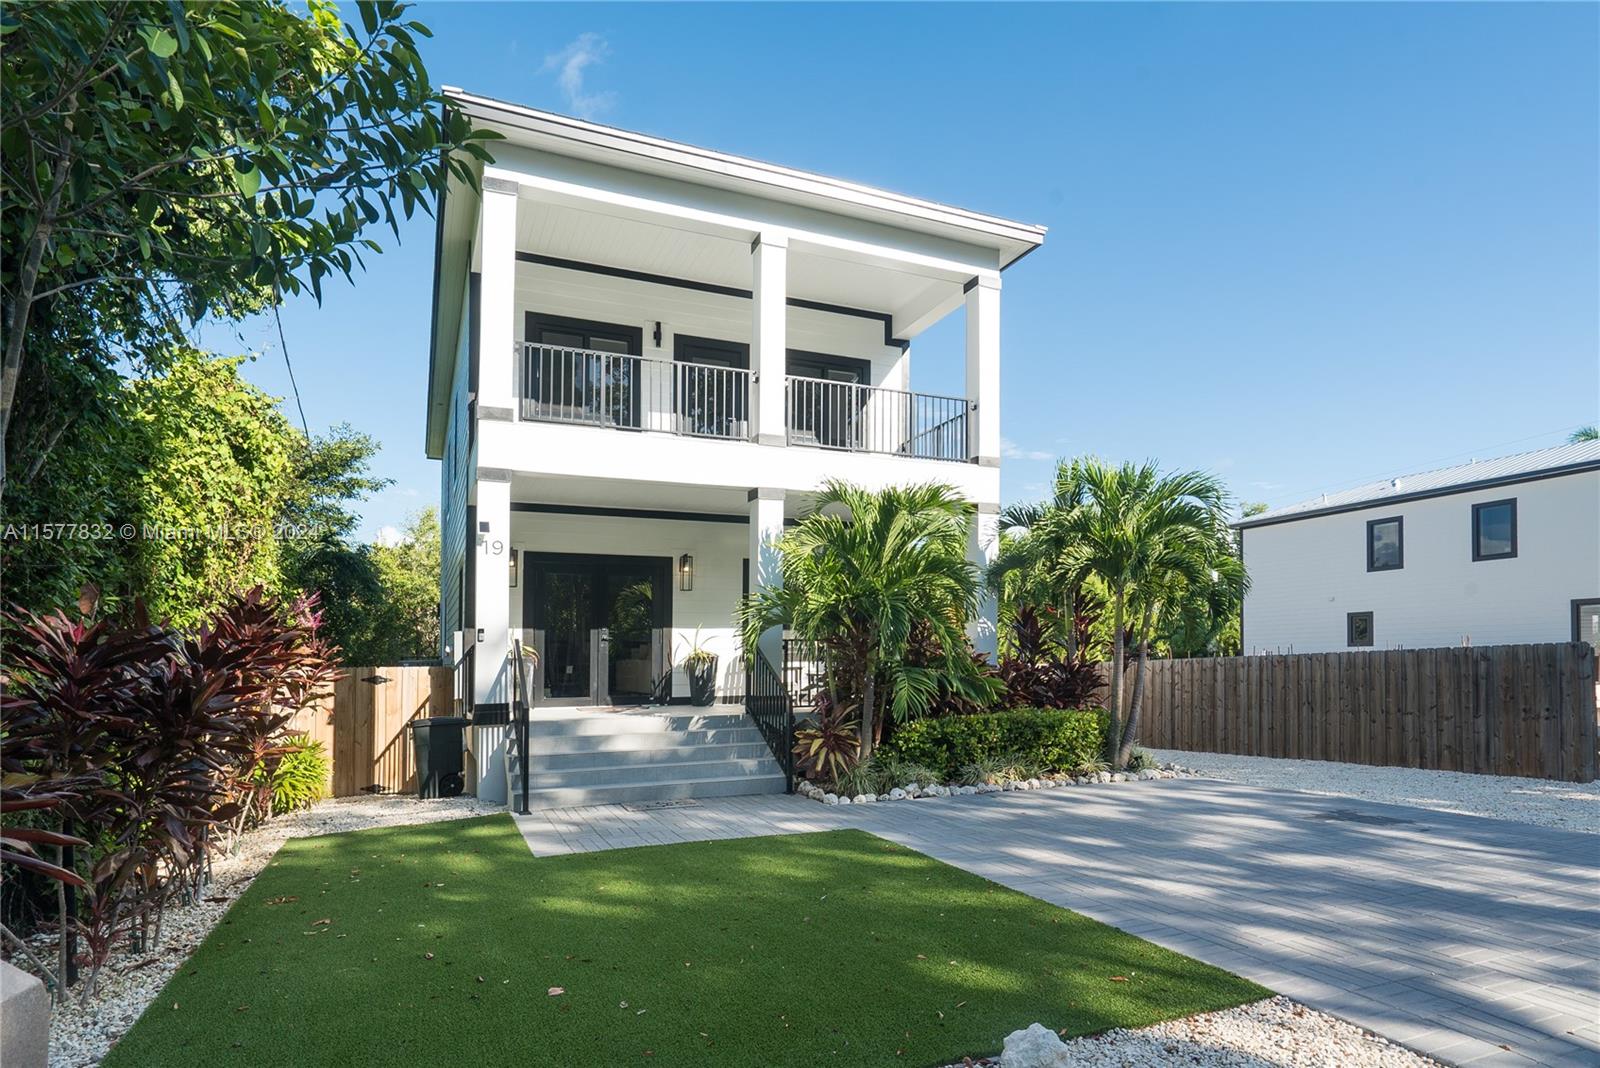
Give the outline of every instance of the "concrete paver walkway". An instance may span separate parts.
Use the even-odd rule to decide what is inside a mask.
[[[691,807],[633,811],[621,806],[555,810],[516,819],[536,855],[685,841],[858,827],[1223,968],[1449,1063],[1510,1066],[1600,1064],[1600,837],[1506,822],[1206,780],[1173,780],[833,808],[784,795],[706,800]]]

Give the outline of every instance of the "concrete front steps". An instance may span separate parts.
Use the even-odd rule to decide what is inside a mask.
[[[758,730],[741,707],[727,705],[684,712],[675,707],[617,711],[589,709],[536,710],[530,718],[530,759],[528,771],[528,808],[536,809],[784,792],[784,775]],[[521,769],[514,755],[508,765],[508,784],[513,810],[521,808]]]

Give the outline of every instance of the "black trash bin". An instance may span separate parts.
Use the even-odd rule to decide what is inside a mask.
[[[422,798],[458,797],[464,790],[463,759],[463,732],[468,720],[461,717],[431,717],[411,721],[408,725],[412,733],[418,783],[418,795]]]

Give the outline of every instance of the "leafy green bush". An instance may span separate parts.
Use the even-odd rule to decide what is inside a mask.
[[[957,776],[964,766],[1024,765],[1044,770],[1069,770],[1102,759],[1106,745],[1107,717],[1104,711],[1021,709],[996,713],[917,720],[900,726],[885,747],[887,756],[939,769],[941,782]]]
[[[325,747],[322,742],[303,734],[290,736],[284,743],[291,749],[281,757],[271,774],[272,810],[275,816],[308,807],[323,796],[330,766]]]

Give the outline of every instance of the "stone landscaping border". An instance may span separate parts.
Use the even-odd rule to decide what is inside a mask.
[[[877,795],[863,794],[846,797],[826,790],[807,780],[801,780],[796,786],[796,793],[826,805],[844,805],[998,793],[1180,778],[1199,778],[1199,773],[1177,764],[1169,763],[1153,768],[1127,772],[1099,772],[1083,775],[1054,774],[1025,779],[1010,779],[977,785],[911,783]]]

